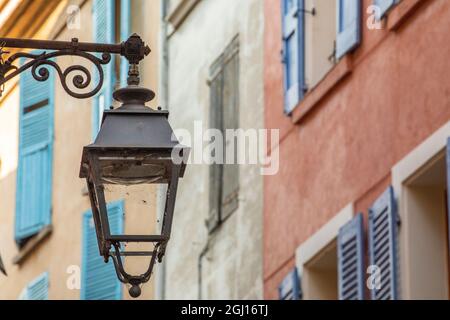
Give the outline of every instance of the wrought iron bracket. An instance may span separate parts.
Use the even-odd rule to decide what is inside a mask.
[[[7,38],[0,38],[0,98],[3,91],[4,84],[21,73],[31,68],[32,76],[38,81],[46,81],[49,77],[50,73],[47,66],[49,66],[56,70],[62,85],[66,92],[73,97],[80,99],[84,99],[92,97],[100,91],[103,85],[104,77],[104,71],[102,66],[111,62],[111,54],[121,55],[127,59],[130,65],[130,70],[127,82],[130,84],[139,84],[139,76],[138,65],[151,51],[149,47],[143,42],[139,35],[133,34],[126,41],[119,44],[104,44],[79,42],[77,38],[74,38],[70,41],[57,41]],[[81,65],[73,65],[63,70],[53,58],[61,56],[77,56],[83,58],[93,64],[99,75],[96,86],[91,86],[92,80],[91,70]],[[49,50],[38,54],[33,54],[25,52],[21,52],[13,54],[4,60],[2,56],[10,53],[2,48],[29,49]],[[23,58],[27,60],[19,67],[18,61]],[[68,84],[71,75],[72,82],[74,89],[70,88]],[[88,92],[75,92],[76,89],[80,90],[88,89]]]

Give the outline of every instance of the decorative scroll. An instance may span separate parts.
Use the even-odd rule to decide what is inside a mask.
[[[1,59],[1,55],[7,53],[0,49],[0,97],[4,83],[18,75],[24,71],[31,68],[32,76],[38,81],[42,82],[48,80],[50,73],[48,67],[55,69],[58,74],[61,83],[66,92],[74,98],[83,99],[92,97],[98,93],[102,87],[104,79],[104,72],[102,66],[108,64],[111,60],[111,53],[103,53],[100,58],[91,53],[69,49],[47,53],[35,54],[25,53],[21,52],[14,54],[5,61]],[[95,87],[87,92],[75,92],[68,86],[68,82],[71,78],[74,87],[81,90],[88,88],[91,84],[92,80],[91,72],[85,67],[81,65],[72,65],[64,70],[52,59],[61,56],[78,56],[87,60],[94,64],[99,74],[98,82]],[[17,67],[13,63],[21,58],[26,58],[27,60],[21,67]]]

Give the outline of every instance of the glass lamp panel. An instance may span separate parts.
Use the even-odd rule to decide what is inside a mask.
[[[105,199],[107,203],[112,203],[123,202],[123,209],[122,216],[124,223],[124,235],[145,235],[160,234],[160,233],[157,227],[159,220],[157,214],[157,184],[143,183],[139,184],[122,185],[116,184],[104,184],[104,189]]]

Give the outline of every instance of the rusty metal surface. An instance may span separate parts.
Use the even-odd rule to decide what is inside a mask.
[[[139,74],[137,66],[151,51],[150,49],[137,34],[133,34],[128,40],[119,44],[106,44],[79,42],[77,38],[73,38],[72,41],[59,41],[5,38],[0,38],[0,97],[4,84],[26,70],[30,69],[34,78],[38,81],[46,81],[49,77],[50,73],[48,67],[55,69],[59,77],[61,83],[65,91],[73,97],[80,99],[84,99],[92,97],[100,91],[103,85],[104,75],[102,65],[106,65],[111,62],[111,54],[118,54],[126,58],[130,64],[130,72],[128,83],[135,84],[139,84]],[[92,89],[89,90],[92,80],[91,71],[85,67],[78,64],[69,66],[65,71],[52,59],[61,56],[78,56],[88,61],[94,65],[99,74],[98,84]],[[2,48],[40,49],[43,50],[51,50],[51,52],[43,52],[40,54],[32,54],[23,52],[15,53],[5,60],[1,57],[10,53]],[[68,77],[73,74],[72,83],[75,88],[80,90],[85,89],[89,89],[87,92],[76,92],[68,87]],[[24,58],[28,59],[24,65],[20,67],[16,64],[20,58]],[[94,53],[102,53],[101,58],[97,57]]]

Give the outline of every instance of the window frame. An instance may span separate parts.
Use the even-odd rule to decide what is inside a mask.
[[[311,299],[310,294],[307,274],[305,274],[306,265],[315,259],[322,252],[330,248],[330,246],[337,245],[337,241],[340,228],[344,226],[354,218],[354,208],[353,203],[350,203],[341,210],[330,220],[318,230],[299,246],[297,248],[295,252],[296,266],[301,280],[302,278],[302,286],[301,290],[303,294],[303,299],[307,300]],[[337,287],[335,291],[339,291]]]
[[[436,157],[445,152],[447,145],[447,140],[450,135],[450,120],[424,140],[393,166],[391,170],[392,184],[397,199],[398,213],[401,220],[401,224],[398,230],[399,274],[399,290],[402,299],[410,300],[415,294],[410,285],[414,281],[414,277],[412,273],[410,264],[408,263],[409,259],[408,234],[407,230],[410,223],[407,210],[407,184],[408,180],[425,167]]]

